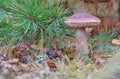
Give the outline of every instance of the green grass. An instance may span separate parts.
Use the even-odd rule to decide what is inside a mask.
[[[88,41],[91,52],[96,53],[103,53],[110,54],[114,54],[114,51],[118,50],[119,46],[114,46],[111,44],[111,40],[114,38],[115,32],[114,30],[110,31],[103,31],[99,33],[98,34],[93,36],[94,37],[89,38]]]

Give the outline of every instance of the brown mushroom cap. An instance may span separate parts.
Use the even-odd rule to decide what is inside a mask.
[[[90,27],[94,26],[99,25],[99,23],[102,21],[100,19],[88,13],[78,13],[74,14],[66,20],[65,19],[65,24],[69,26],[70,27],[78,28],[83,27]]]

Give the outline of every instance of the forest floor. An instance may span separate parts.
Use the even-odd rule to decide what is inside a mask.
[[[71,59],[71,55],[75,52],[73,48],[75,47],[68,48],[63,51],[64,50],[58,50],[46,48],[39,50],[39,46],[37,45],[32,45],[25,43],[21,43],[15,46],[10,47],[1,42],[0,45],[0,79],[74,79],[72,78],[79,79],[100,79],[98,78],[105,79],[101,77],[98,77],[101,76],[100,74],[104,72],[103,71],[104,67],[106,67],[108,63],[109,60],[110,62],[112,57],[113,58],[117,55],[120,50],[119,49],[120,40],[118,39],[113,39],[109,42],[104,40],[104,42],[99,40],[98,37],[100,37],[100,35],[105,36],[101,34],[100,34],[96,36],[95,36],[88,40],[88,41],[91,47],[92,45],[92,53],[89,57],[86,62],[85,62],[81,60],[85,58],[84,57],[79,55]],[[97,78],[95,77],[96,73],[99,73]],[[91,42],[91,39],[93,40],[94,38],[95,41],[93,42],[95,43]],[[95,40],[95,38],[97,38],[97,40]],[[106,38],[105,38],[106,40],[108,39]]]

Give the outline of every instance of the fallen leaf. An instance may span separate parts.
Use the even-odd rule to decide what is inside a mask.
[[[20,61],[19,60],[18,58],[12,58],[14,59],[10,59],[6,62],[9,64],[16,64]]]
[[[47,62],[48,67],[49,65],[50,71],[56,71],[57,66],[56,66],[55,62]]]
[[[36,50],[39,50],[40,49],[38,45],[31,45],[31,49],[32,48]]]
[[[66,49],[65,48],[64,54],[68,56],[71,55],[75,54],[76,51],[75,46],[71,46],[73,47],[70,47]]]
[[[56,64],[53,62],[47,62],[47,63],[49,67],[53,67],[56,68]]]
[[[18,46],[21,48],[25,48],[28,52],[30,49],[31,47],[32,46],[26,43],[20,43]]]

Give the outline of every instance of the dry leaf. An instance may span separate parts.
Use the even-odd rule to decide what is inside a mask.
[[[55,63],[56,62],[47,62],[48,67],[49,65],[50,71],[56,71],[57,67]]]
[[[24,43],[20,43],[19,46],[21,48],[25,48],[28,52],[30,50],[31,46],[30,44]]]
[[[36,50],[39,50],[40,49],[38,45],[31,45],[32,48]]]
[[[9,64],[16,64],[20,61],[19,60],[18,58],[12,58],[14,59],[10,59],[6,62]]]
[[[56,64],[53,62],[47,62],[47,63],[49,67],[53,67],[56,68]]]

